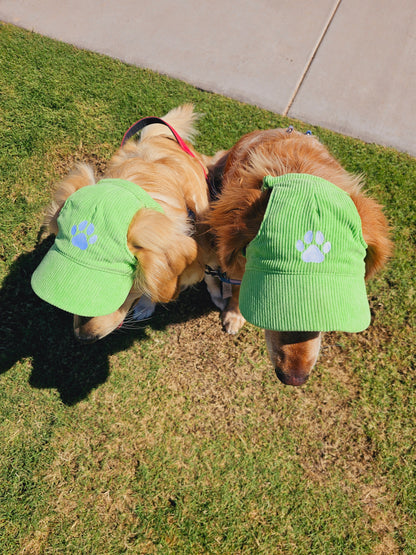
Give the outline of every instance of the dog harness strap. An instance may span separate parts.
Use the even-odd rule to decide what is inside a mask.
[[[188,147],[185,142],[175,130],[174,128],[161,118],[149,116],[141,119],[134,123],[126,132],[123,137],[121,144],[122,147],[125,142],[144,128],[149,125],[154,124],[161,124],[167,126],[171,131],[182,150],[194,158],[197,159],[194,153]],[[205,168],[201,165],[204,171],[205,178],[207,178]]]
[[[217,278],[223,283],[234,285],[239,285],[241,284],[241,280],[233,279],[228,277],[225,272],[221,272],[220,269],[215,269],[211,268],[208,264],[205,268],[205,272],[207,275],[211,275]]]

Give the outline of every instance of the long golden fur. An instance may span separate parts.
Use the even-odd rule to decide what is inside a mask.
[[[188,144],[196,158],[183,151],[174,138],[168,127],[154,123],[142,131],[140,140],[130,140],[114,154],[101,178],[120,178],[134,182],[148,192],[163,208],[164,214],[148,209],[141,209],[134,216],[129,227],[127,239],[128,247],[138,261],[134,284],[124,304],[111,315],[88,318],[74,315],[74,329],[77,337],[85,342],[102,338],[121,324],[128,312],[137,301],[144,296],[148,299],[147,307],[152,312],[152,303],[166,303],[175,298],[180,290],[203,279],[206,259],[192,236],[193,228],[188,216],[188,209],[198,217],[207,210],[209,201],[208,189],[204,173],[210,159],[199,154]],[[58,234],[57,219],[65,200],[76,190],[96,183],[93,167],[81,163],[57,186],[52,203],[47,209],[44,224],[51,233]],[[164,118],[184,139],[189,141],[195,132],[194,124],[198,116],[191,105],[184,105],[169,112]]]
[[[379,204],[362,192],[363,182],[361,177],[348,173],[315,137],[281,129],[255,131],[242,137],[232,149],[221,156],[215,169],[216,175],[222,177],[222,191],[218,201],[211,206],[207,222],[214,237],[221,268],[233,279],[242,279],[245,266],[244,249],[257,234],[270,196],[270,191],[261,191],[262,179],[267,175],[278,176],[290,173],[302,173],[314,175],[326,179],[347,192],[353,201],[361,218],[363,235],[368,246],[366,258],[366,278],[370,277],[383,266],[391,253],[392,247],[388,234],[388,224]],[[266,340],[269,353],[279,379],[288,384],[300,385],[306,381],[319,353],[321,334],[317,332],[282,332],[266,330]],[[244,323],[238,304],[239,286],[233,286],[233,293],[222,315],[224,326],[229,333],[236,333]],[[210,282],[211,293],[215,296],[215,290]]]

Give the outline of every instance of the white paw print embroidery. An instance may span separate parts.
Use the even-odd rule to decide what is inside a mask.
[[[318,230],[314,235],[313,231],[309,231],[305,233],[303,240],[298,240],[296,243],[296,249],[300,252],[302,252],[302,260],[307,263],[309,262],[320,263],[324,261],[326,255],[331,249],[331,243],[328,241],[324,242],[325,240],[323,233]],[[312,243],[315,234],[315,243],[313,245]]]

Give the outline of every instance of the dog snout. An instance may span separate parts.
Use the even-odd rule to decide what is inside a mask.
[[[77,340],[81,343],[86,344],[90,344],[96,342],[101,337],[91,329],[91,322],[92,318],[75,315],[74,318],[74,334]]]
[[[276,375],[281,382],[286,385],[296,386],[300,386],[305,384],[309,377],[310,373],[304,374],[297,372],[292,369],[289,370],[289,372],[284,371],[281,367],[274,367]]]
[[[316,362],[319,353],[320,347],[321,336],[320,332],[281,332],[266,330],[265,333],[267,346],[270,358],[277,376],[281,382],[287,385],[298,386],[305,384],[309,377],[310,373]]]
[[[91,335],[89,336],[83,336],[76,333],[75,332],[75,336],[78,341],[82,344],[91,344],[99,340],[99,338],[100,337]]]
[[[73,326],[75,336],[81,343],[88,344],[93,343],[103,338],[121,326],[132,303],[132,302],[129,296],[124,304],[119,309],[112,313],[104,316],[87,317],[76,315],[74,315]]]

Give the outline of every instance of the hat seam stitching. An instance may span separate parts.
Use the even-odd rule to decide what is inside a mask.
[[[314,273],[308,272],[289,272],[285,271],[265,270],[264,268],[257,266],[246,266],[246,271],[258,271],[264,274],[284,275],[301,276],[306,276],[310,277],[317,276],[323,277],[322,276],[352,277],[356,278],[361,277],[356,274],[349,274],[334,272],[329,273],[327,272]]]
[[[127,276],[131,274],[131,272],[124,272],[101,267],[89,264],[89,265],[84,263],[78,259],[69,255],[62,251],[55,243],[55,248],[58,253],[76,264],[88,269],[95,270],[99,270],[106,273],[115,274],[120,275]],[[133,259],[137,262],[133,255],[131,255]]]

